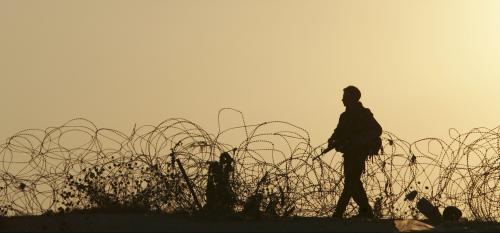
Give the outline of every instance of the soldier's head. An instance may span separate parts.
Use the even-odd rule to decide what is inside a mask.
[[[343,92],[344,90],[342,101],[344,105],[344,106],[348,107],[352,106],[357,103],[358,103],[361,97],[361,93],[359,89],[354,86],[349,86],[343,89]]]

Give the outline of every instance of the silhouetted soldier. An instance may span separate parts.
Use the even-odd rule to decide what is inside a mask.
[[[344,161],[344,189],[339,199],[333,215],[334,218],[342,218],[351,197],[360,206],[358,217],[373,218],[373,211],[368,201],[367,195],[360,178],[365,168],[365,161],[369,155],[378,153],[381,145],[381,141],[380,136],[382,132],[382,128],[373,116],[371,112],[368,108],[364,108],[362,104],[359,100],[361,96],[359,89],[353,86],[345,87],[342,101],[346,109],[341,115],[337,126],[332,135],[328,141],[328,147],[321,153],[323,154],[333,149],[343,153]]]
[[[207,198],[205,208],[210,214],[219,215],[224,215],[231,214],[233,210],[236,199],[235,195],[231,187],[231,183],[230,178],[234,170],[233,164],[234,160],[233,160],[228,152],[225,152],[220,155],[219,161],[215,161],[209,162],[209,168],[207,184],[206,195]]]

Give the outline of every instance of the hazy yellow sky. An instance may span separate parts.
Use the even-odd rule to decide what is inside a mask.
[[[431,136],[445,137],[452,126],[464,131],[477,126],[496,127],[500,122],[500,1],[471,0],[425,1],[386,0],[304,1],[181,0],[177,1],[74,0],[0,0],[0,103],[2,107],[0,118],[0,138],[5,138],[22,129],[54,126],[76,117],[86,117],[101,127],[113,128],[129,132],[134,124],[157,124],[168,117],[185,117],[213,132],[216,128],[218,110],[223,107],[233,107],[243,111],[249,123],[277,120],[290,121],[310,131],[314,144],[322,143],[330,136],[344,107],[340,101],[343,87],[352,84],[358,86],[363,93],[362,102],[372,110],[384,129],[410,140]]]

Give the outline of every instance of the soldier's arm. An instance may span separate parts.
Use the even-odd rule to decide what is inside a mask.
[[[326,147],[330,150],[338,146],[339,141],[343,140],[343,139],[345,136],[345,117],[344,113],[342,113],[339,118],[338,124],[330,138],[328,140],[328,147]]]

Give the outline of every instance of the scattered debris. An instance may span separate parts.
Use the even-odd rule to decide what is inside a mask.
[[[462,211],[456,207],[454,206],[449,206],[445,208],[443,212],[443,220],[449,221],[458,222],[459,220],[462,216]]]
[[[413,201],[417,195],[418,193],[417,191],[413,191],[411,192],[406,195],[404,200],[407,201]]]
[[[418,201],[417,205],[417,209],[425,216],[430,220],[434,222],[437,222],[441,221],[442,217],[440,212],[439,212],[438,208],[433,205],[430,201],[425,198],[422,198]]]

